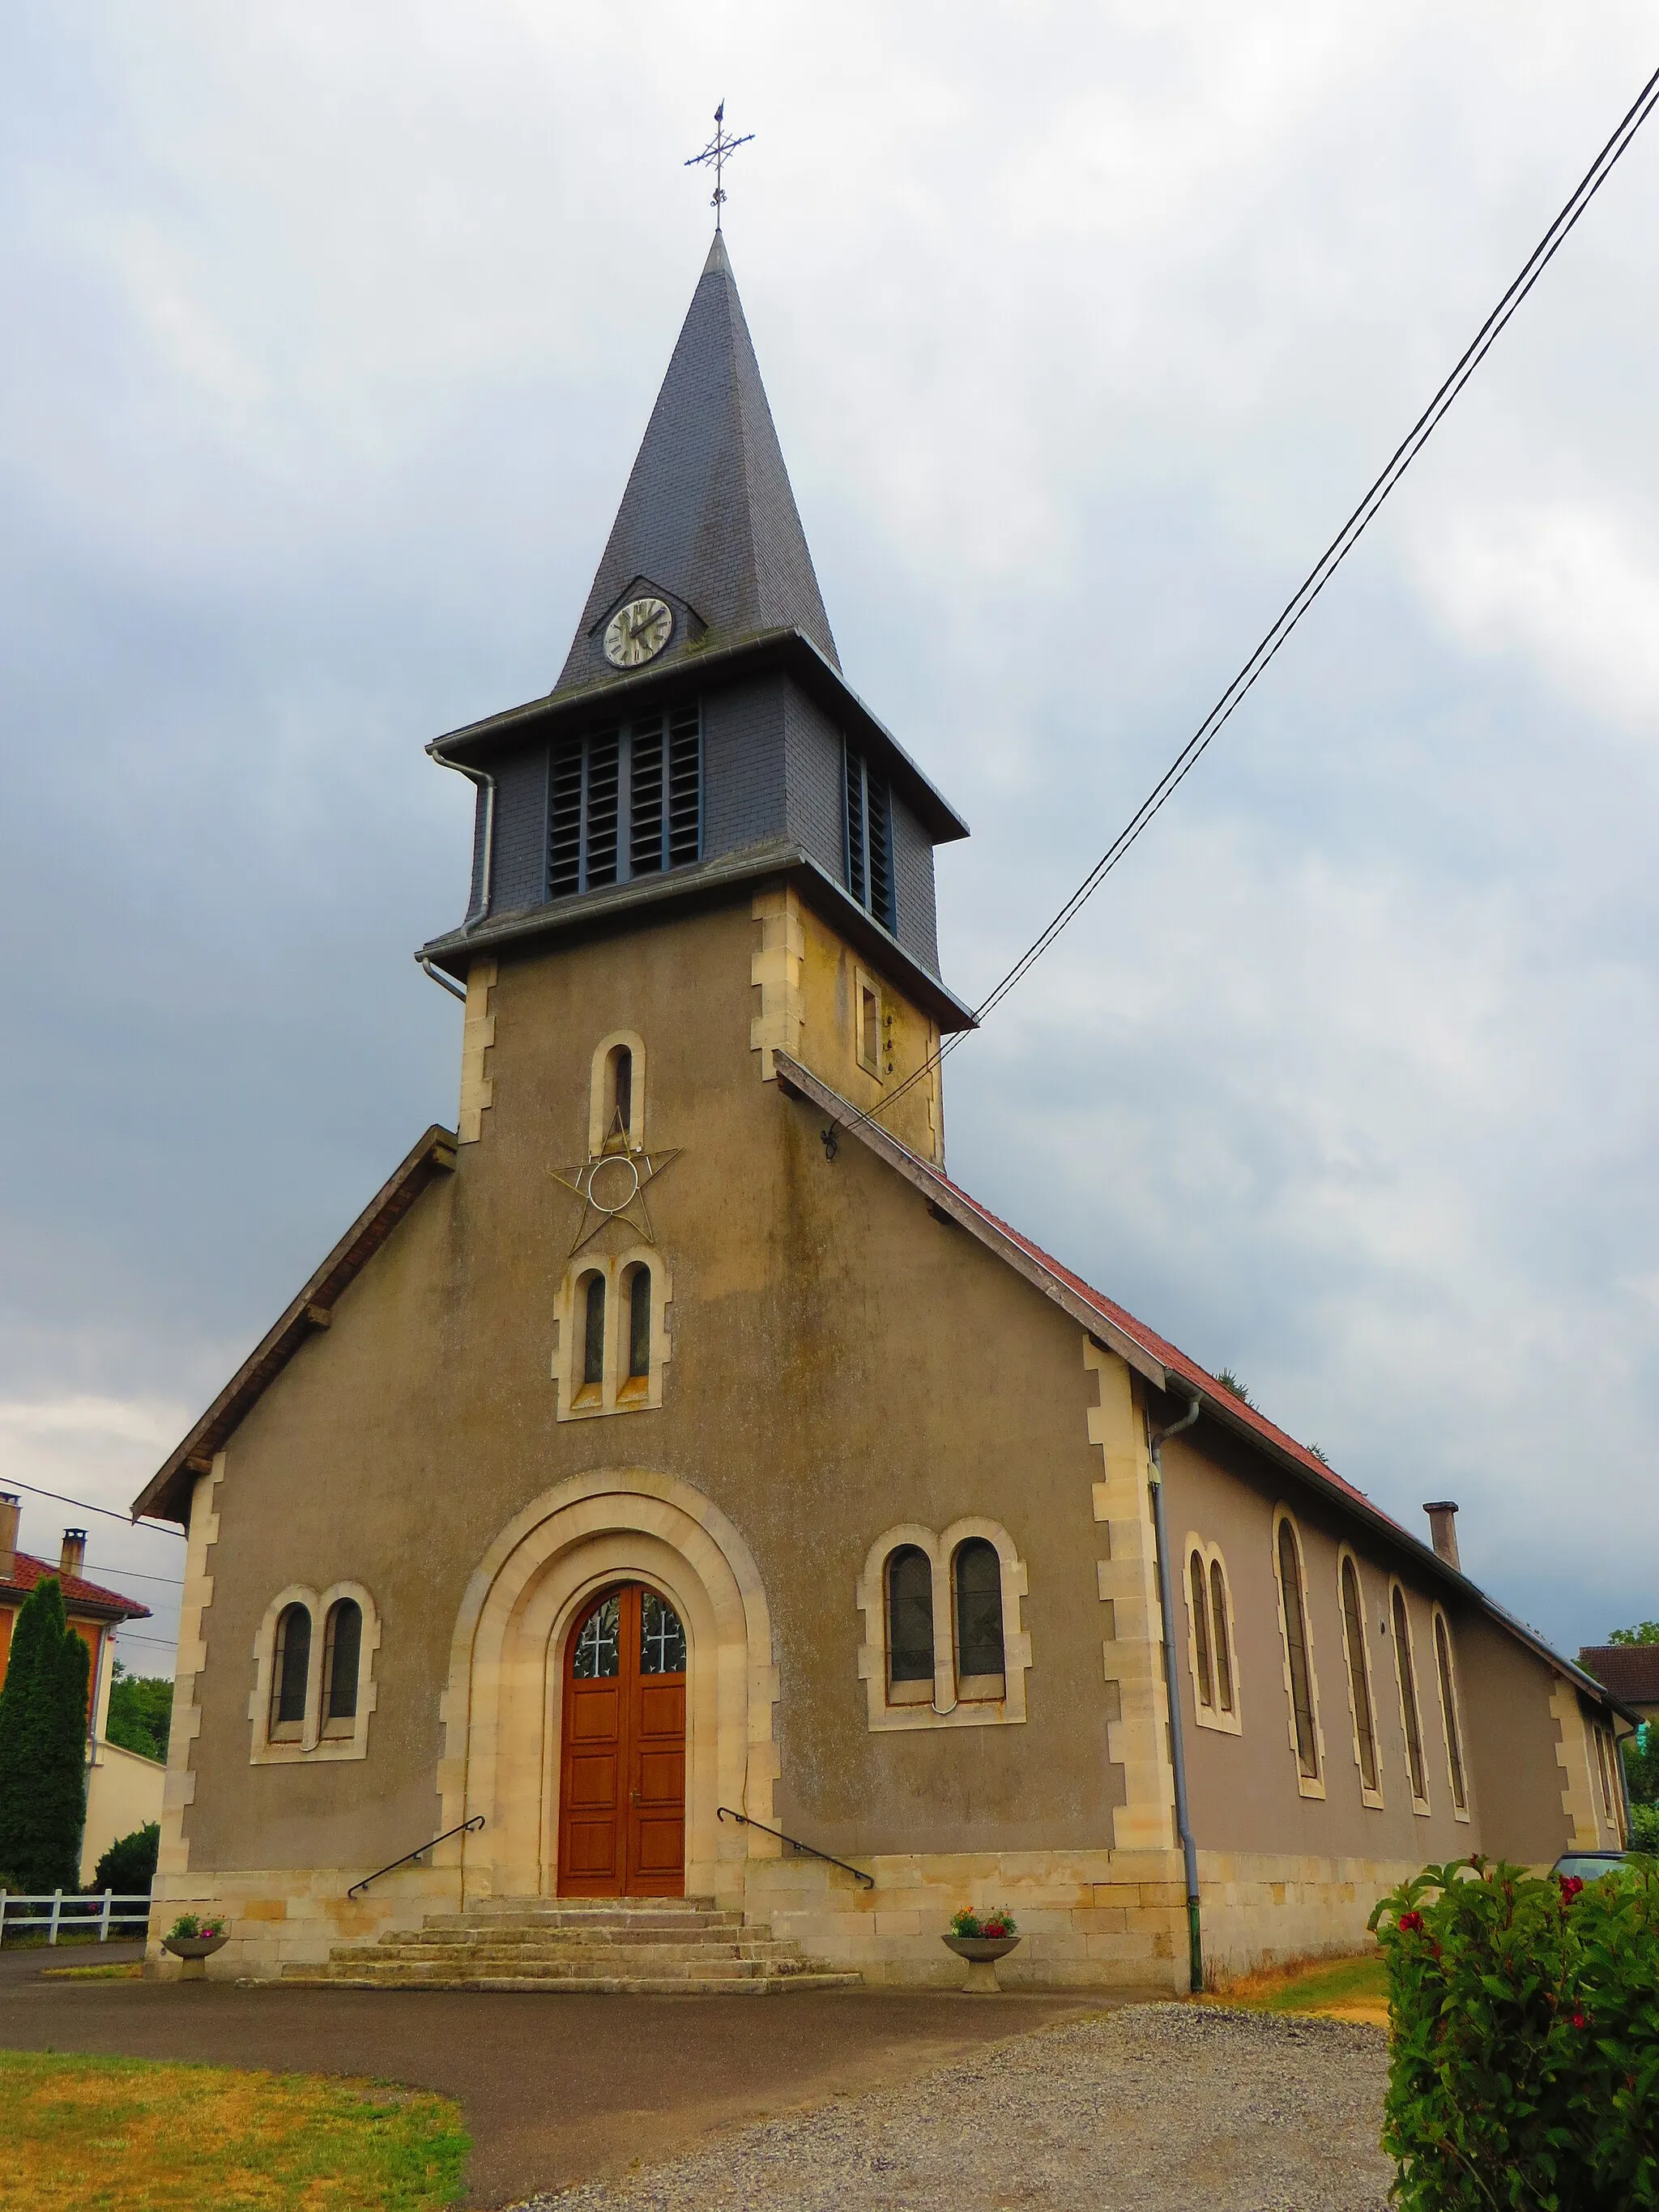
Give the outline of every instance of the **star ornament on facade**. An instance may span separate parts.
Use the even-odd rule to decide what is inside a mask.
[[[569,1255],[580,1250],[613,1221],[627,1223],[648,1245],[656,1242],[646,1195],[647,1187],[679,1157],[680,1147],[653,1152],[620,1148],[607,1141],[606,1148],[568,1170],[549,1169],[551,1178],[575,1194],[584,1202]]]

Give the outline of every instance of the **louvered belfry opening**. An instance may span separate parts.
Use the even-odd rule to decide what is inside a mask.
[[[887,784],[862,756],[849,747],[845,751],[845,841],[848,888],[857,902],[890,930],[895,930],[890,807]]]
[[[548,896],[554,898],[594,890],[696,862],[702,854],[702,732],[700,708],[696,702],[637,717],[630,722],[562,738],[555,744],[550,763]]]

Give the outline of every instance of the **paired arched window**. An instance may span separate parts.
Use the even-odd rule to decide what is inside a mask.
[[[1323,1795],[1315,1683],[1302,1553],[1298,1533],[1290,1514],[1280,1511],[1275,1534],[1275,1566],[1279,1594],[1281,1628],[1291,1723],[1291,1735],[1296,1755],[1299,1787],[1304,1794]]]
[[[1468,1817],[1467,1786],[1461,1735],[1460,1715],[1449,1632],[1444,1615],[1437,1606],[1432,1618],[1438,1687],[1448,1759],[1449,1777],[1455,1814]]]
[[[559,1339],[552,1369],[559,1386],[558,1419],[614,1413],[661,1403],[662,1369],[669,1352],[663,1325],[669,1296],[660,1255],[654,1249],[613,1256],[583,1255],[574,1264],[559,1296]]]
[[[1414,1810],[1426,1814],[1429,1808],[1420,1713],[1409,1616],[1403,1590],[1397,1582],[1391,1588],[1390,1610],[1396,1672],[1410,1785]]]
[[[1239,1733],[1237,1666],[1230,1595],[1224,1565],[1218,1547],[1188,1537],[1186,1595],[1189,1630],[1188,1654],[1193,1677],[1195,1714],[1200,1725]]]
[[[1001,1529],[982,1535],[989,1522],[958,1522],[939,1537],[927,1529],[902,1526],[872,1546],[857,1595],[866,1618],[866,1639],[859,1669],[869,1686],[872,1726],[912,1727],[960,1721],[1024,1719],[1024,1673],[1029,1662],[1029,1639],[1019,1627],[1018,1601],[1024,1595],[1024,1569]]]
[[[371,1659],[379,1642],[379,1626],[370,1599],[360,1585],[347,1583],[321,1593],[292,1588],[282,1593],[267,1612],[257,1647],[258,1672],[249,1714],[255,1722],[253,1761],[366,1755],[366,1724],[374,1702]]]

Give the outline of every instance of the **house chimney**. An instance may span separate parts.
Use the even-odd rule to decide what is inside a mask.
[[[20,1498],[15,1494],[0,1492],[0,1581],[10,1582],[15,1569],[15,1554],[21,1510]]]
[[[1442,1501],[1425,1504],[1423,1508],[1430,1521],[1432,1547],[1437,1556],[1455,1570],[1461,1571],[1455,1523],[1455,1516],[1459,1510],[1455,1502]]]
[[[68,1528],[64,1533],[59,1570],[61,1575],[80,1577],[83,1567],[87,1539],[85,1529]]]

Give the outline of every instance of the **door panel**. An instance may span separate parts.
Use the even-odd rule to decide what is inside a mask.
[[[599,1599],[576,1623],[565,1652],[557,1883],[562,1894],[683,1894],[685,1729],[684,1636],[676,1616],[659,1594],[630,1583]]]

